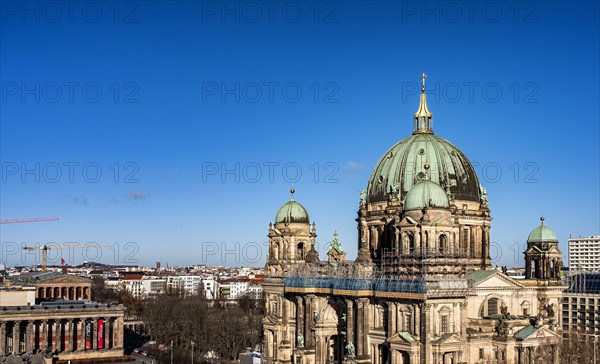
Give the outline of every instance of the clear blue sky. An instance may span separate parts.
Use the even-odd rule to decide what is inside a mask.
[[[422,72],[427,73],[429,109],[433,112],[435,133],[453,142],[468,155],[488,193],[493,218],[492,235],[498,264],[521,265],[522,245],[542,214],[558,235],[564,253],[568,236],[600,234],[599,125],[599,2],[450,2],[277,2],[212,2],[175,1],[103,2],[0,2],[1,170],[0,218],[58,216],[61,221],[0,226],[3,260],[10,264],[33,264],[33,258],[13,254],[14,243],[77,242],[120,243],[98,257],[102,262],[183,265],[199,263],[256,266],[264,264],[266,231],[278,208],[289,199],[290,181],[295,181],[296,199],[306,207],[317,226],[322,256],[335,228],[350,258],[355,258],[357,241],[355,218],[359,197],[377,160],[390,146],[412,133],[412,116],[418,107],[417,83]],[[85,255],[78,250],[72,258],[63,253],[69,264],[80,264]],[[93,249],[84,257],[95,258]]]

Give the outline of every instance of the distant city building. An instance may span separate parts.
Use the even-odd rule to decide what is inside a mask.
[[[215,290],[216,288],[216,281],[214,277],[212,276],[208,276],[210,277],[203,277],[201,281],[202,282],[203,296],[204,298],[208,299],[212,299],[216,298]]]
[[[180,291],[186,296],[192,296],[200,294],[202,290],[202,284],[201,277],[196,275],[167,275],[166,278],[166,288],[168,292],[175,292]]]
[[[122,287],[132,295],[135,299],[140,299],[144,297],[144,288],[142,284],[142,279],[144,276],[144,272],[131,272],[133,273],[122,274]]]
[[[563,316],[562,326],[564,335],[574,334],[587,336],[588,339],[593,339],[595,335],[600,335],[600,273],[583,273],[572,276],[570,280],[570,287],[563,292],[563,302],[562,306]]]
[[[160,295],[165,293],[166,289],[166,279],[150,276],[144,276],[142,282],[143,294],[145,298],[152,298]]]
[[[598,236],[593,236],[586,238],[570,238],[568,241],[568,248],[569,270],[577,272],[600,272],[600,235]]]

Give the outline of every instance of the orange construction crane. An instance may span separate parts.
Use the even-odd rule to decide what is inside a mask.
[[[0,224],[8,224],[23,223],[34,222],[55,221],[60,219],[56,217],[45,217],[43,218],[34,218],[16,219],[0,220]]]
[[[56,244],[45,244],[41,246],[35,247],[24,247],[21,249],[28,251],[33,251],[40,250],[42,253],[42,271],[45,272],[47,267],[47,251],[51,249],[59,249],[84,248],[95,247],[93,248],[109,247],[109,245],[103,244],[95,244],[92,243],[88,244],[70,244],[66,245]]]

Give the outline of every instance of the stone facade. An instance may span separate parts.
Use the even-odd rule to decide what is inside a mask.
[[[368,187],[361,195],[358,212],[358,256],[354,262],[320,262],[314,247],[316,231],[303,207],[302,220],[292,215],[269,226],[270,249],[265,282],[266,316],[263,320],[264,335],[263,358],[272,363],[412,363],[430,364],[483,363],[527,364],[557,362],[560,340],[562,286],[556,270],[563,264],[554,241],[531,241],[524,257],[531,267],[526,280],[515,280],[491,268],[490,249],[490,213],[485,189],[480,185],[467,158],[447,141],[433,136],[431,118],[423,92],[412,136],[400,142],[386,153],[375,168]],[[412,158],[416,165],[407,167],[406,162]]]
[[[8,284],[0,286],[0,362],[33,362],[61,360],[91,359],[92,358],[105,359],[123,356],[124,320],[125,307],[121,305],[108,305],[91,302],[81,299],[64,299],[61,294],[52,299],[45,297],[35,299],[35,293],[47,288],[67,292],[77,292],[76,286],[82,288],[79,292],[89,294],[89,286],[85,291],[83,285],[89,281],[76,277],[60,275],[41,281],[47,287],[19,285],[29,281],[23,277],[9,280]]]
[[[123,355],[123,322],[124,308],[120,306],[110,306],[95,304],[79,304],[67,301],[64,305],[44,305],[8,307],[1,307],[2,312],[0,318],[0,357],[11,355],[32,355],[40,352],[49,354],[64,360],[100,357],[117,357]]]

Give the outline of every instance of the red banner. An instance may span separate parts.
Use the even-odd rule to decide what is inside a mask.
[[[104,320],[100,319],[99,321],[98,319],[98,323],[97,328],[98,326],[97,333],[97,345],[98,349],[103,349],[104,347]]]

